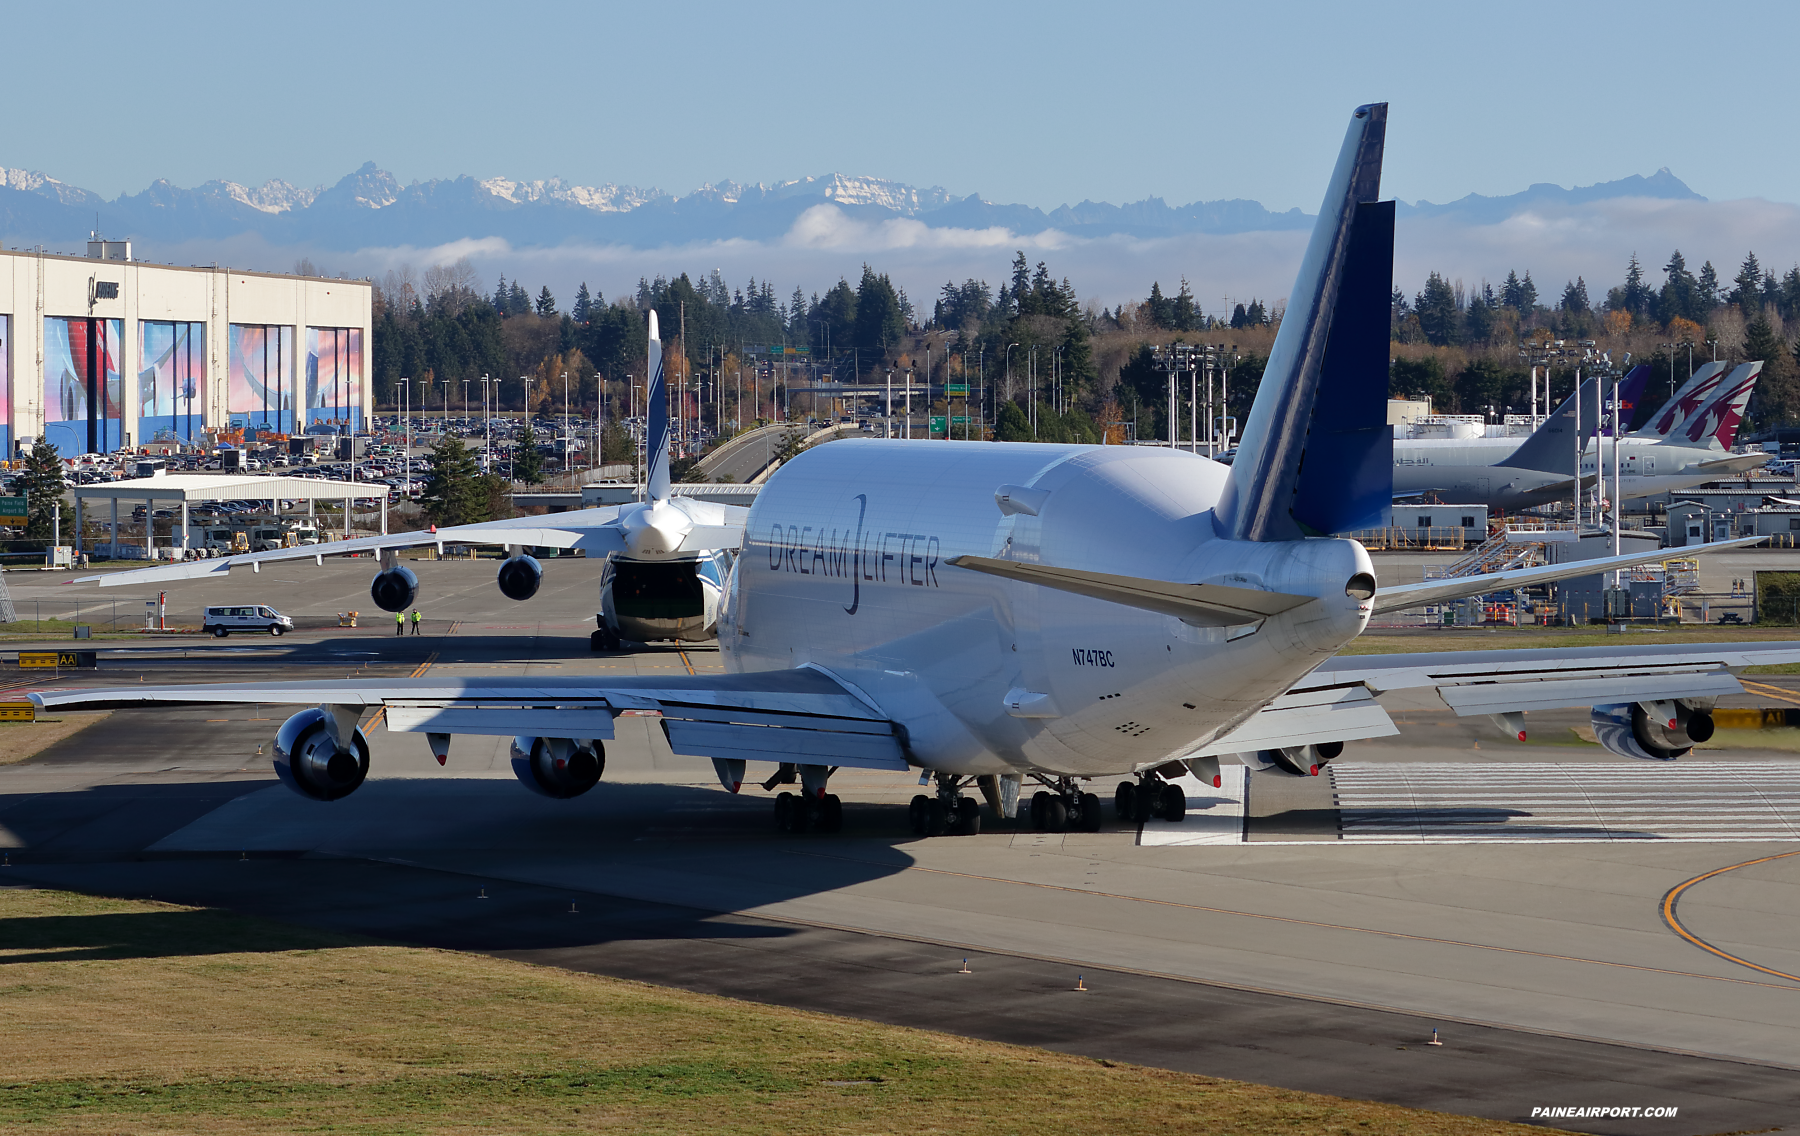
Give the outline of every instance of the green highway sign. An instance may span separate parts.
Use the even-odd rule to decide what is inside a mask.
[[[970,393],[968,384],[964,383],[960,384],[948,384],[946,387],[946,395],[954,397],[958,396],[963,397],[967,397]]]
[[[946,418],[943,416],[930,416],[929,421],[929,431],[933,433],[947,431]]]
[[[0,525],[21,525],[25,523],[28,515],[28,505],[26,496],[0,496]]]
[[[970,424],[971,418],[965,415],[959,415],[951,417],[951,423],[955,426],[966,426]]]

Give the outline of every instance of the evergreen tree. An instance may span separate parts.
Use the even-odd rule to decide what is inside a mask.
[[[1454,290],[1448,282],[1436,272],[1432,270],[1423,290],[1415,297],[1414,308],[1419,318],[1422,330],[1428,341],[1436,346],[1444,346],[1457,341],[1459,316]]]
[[[1464,318],[1465,337],[1470,343],[1485,344],[1491,339],[1494,327],[1494,311],[1491,296],[1485,291],[1475,293],[1469,302]]]
[[[798,344],[811,344],[811,330],[808,325],[808,307],[803,290],[796,285],[789,305],[788,332],[788,342]]]
[[[1010,296],[1013,306],[1012,315],[1021,316],[1030,314],[1030,280],[1028,263],[1022,251],[1017,251],[1012,267]]]
[[[1538,291],[1528,269],[1520,284],[1519,289],[1520,308],[1521,317],[1530,316],[1536,309],[1538,301]]]
[[[1530,309],[1524,297],[1522,282],[1514,270],[1509,270],[1500,292],[1500,306],[1513,309],[1522,315],[1529,314]]]
[[[1746,320],[1755,320],[1761,305],[1762,270],[1753,251],[1748,253],[1734,280],[1735,287],[1728,297],[1729,302],[1738,305]]]
[[[432,447],[430,460],[431,470],[424,485],[421,500],[422,512],[430,522],[439,526],[459,525],[489,520],[489,504],[484,487],[478,484],[478,465],[475,456],[457,436],[445,435]]]
[[[1267,326],[1270,322],[1265,305],[1259,300],[1254,297],[1246,311],[1246,322],[1248,326]]]
[[[534,432],[528,421],[516,437],[512,470],[512,480],[533,486],[544,481],[542,473],[542,457],[538,450]]]
[[[1234,307],[1230,322],[1230,327],[1235,330],[1242,329],[1250,325],[1250,320],[1247,308],[1243,303],[1239,302]]]
[[[1679,317],[1703,324],[1709,312],[1700,299],[1698,282],[1687,268],[1682,254],[1677,249],[1664,269],[1667,278],[1659,296],[1657,316],[1665,323]]]
[[[1196,305],[1188,282],[1184,276],[1181,280],[1180,291],[1173,302],[1170,327],[1178,331],[1192,331],[1198,328],[1200,320],[1200,312]]]
[[[503,315],[507,313],[509,292],[507,281],[502,273],[498,280],[492,303],[493,307]]]
[[[1750,411],[1760,429],[1792,422],[1800,412],[1800,397],[1794,360],[1766,317],[1760,311],[1746,329],[1743,349],[1745,360],[1763,360],[1764,366],[1753,395]]]
[[[23,474],[17,479],[16,492],[27,497],[27,523],[23,534],[26,539],[47,541],[52,538],[55,525],[56,506],[61,503],[65,489],[62,462],[54,445],[40,439],[26,456]]]
[[[585,324],[589,318],[591,303],[588,287],[584,280],[580,285],[570,315],[578,323]]]
[[[857,292],[841,277],[837,284],[832,287],[820,301],[820,316],[825,336],[835,354],[847,354],[856,344],[857,308]]]
[[[1000,404],[994,429],[994,437],[996,441],[1027,442],[1034,440],[1029,420],[1026,414],[1014,400],[1004,400]]]
[[[856,294],[854,346],[873,362],[885,356],[905,332],[905,321],[898,296],[888,276],[876,274],[866,263]]]
[[[1711,309],[1720,302],[1721,292],[1717,273],[1709,260],[1704,263],[1697,282],[1697,294],[1706,312],[1710,314]]]
[[[1800,314],[1800,266],[1797,266],[1784,275],[1780,283],[1778,303],[1779,309],[1784,319],[1793,319]]]
[[[554,297],[546,285],[541,288],[535,303],[535,314],[541,318],[547,318],[555,316],[557,311]]]
[[[1160,329],[1166,329],[1173,326],[1174,313],[1173,306],[1161,291],[1159,282],[1154,282],[1145,307],[1145,314],[1151,324]]]
[[[507,297],[507,302],[504,313],[509,316],[526,314],[530,307],[529,297],[519,282],[515,279],[510,285]]]
[[[1574,315],[1586,314],[1590,309],[1590,303],[1584,279],[1578,276],[1577,280],[1567,283],[1560,306],[1564,312]]]

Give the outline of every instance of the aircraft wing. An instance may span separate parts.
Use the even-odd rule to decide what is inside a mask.
[[[1716,696],[1742,692],[1735,674],[1745,667],[1800,662],[1800,641],[1594,647],[1338,656],[1326,661],[1284,697],[1309,696],[1317,702],[1325,691],[1366,690],[1375,694],[1408,689],[1431,689],[1459,716],[1504,714],[1561,707]]]
[[[869,701],[822,670],[804,666],[793,670],[665,678],[576,678],[544,680],[526,678],[345,680],[46,690],[28,695],[42,709],[129,709],[185,704],[320,705],[358,718],[372,708],[385,707],[388,728],[394,731],[497,736],[546,736],[612,739],[614,718],[625,710],[658,714],[665,735],[675,753],[712,758],[822,764],[902,771],[908,768],[904,731]]]
[[[262,564],[306,560],[322,561],[324,557],[392,551],[428,546],[485,545],[581,549],[594,559],[626,550],[625,534],[619,523],[621,510],[633,506],[606,506],[541,516],[532,516],[441,528],[436,531],[406,532],[212,559],[177,562],[161,566],[73,578],[68,583],[98,583],[100,587],[130,586],[219,575],[246,564],[258,572]],[[725,524],[692,524],[676,552],[738,547],[742,539],[742,522],[748,511],[740,506],[715,506]]]
[[[1768,538],[1753,537],[1711,543],[1689,549],[1658,549],[1654,551],[1450,578],[1379,588],[1373,600],[1373,611],[1377,614],[1484,594],[1500,590],[1587,576],[1607,571],[1731,548],[1750,546]]]
[[[1766,453],[1746,453],[1744,454],[1733,454],[1699,463],[1694,468],[1699,471],[1710,473],[1736,473],[1758,468],[1772,460],[1774,455]]]

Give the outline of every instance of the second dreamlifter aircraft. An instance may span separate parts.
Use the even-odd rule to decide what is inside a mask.
[[[1391,499],[1391,431],[1385,421],[1394,206],[1377,200],[1388,108],[1378,103],[1355,110],[1233,466],[1157,447],[846,440],[803,453],[775,473],[752,507],[719,633],[727,675],[624,678],[594,676],[308,681],[36,691],[40,707],[152,708],[178,703],[259,702],[303,705],[276,733],[274,768],[291,790],[324,802],[355,792],[370,770],[362,715],[383,706],[388,730],[423,732],[440,759],[455,734],[511,736],[514,774],[529,790],[560,799],[590,791],[600,779],[617,714],[655,712],[673,752],[711,758],[724,786],[738,792],[750,761],[775,764],[775,811],[782,828],[835,830],[844,818],[828,781],[840,766],[921,773],[936,783],[910,810],[917,831],[976,833],[984,816],[970,788],[1010,815],[1027,780],[1039,786],[1030,813],[1040,827],[1097,829],[1103,815],[1092,778],[1119,780],[1114,802],[1127,821],[1184,814],[1185,798],[1169,777],[1188,770],[1217,785],[1219,757],[1307,776],[1339,753],[1345,741],[1397,733],[1375,694],[1401,688],[1431,688],[1455,714],[1491,716],[1522,738],[1521,710],[1591,704],[1598,738],[1617,754],[1674,759],[1710,733],[1712,701],[1741,689],[1733,672],[1749,665],[1800,661],[1800,642],[1333,657],[1378,613],[1662,558],[1662,552],[1382,588],[1360,543],[1319,535],[1371,526]]]
[[[1498,509],[1523,509],[1569,499],[1574,483],[1574,427],[1579,416],[1584,436],[1581,472],[1583,486],[1593,486],[1598,466],[1610,493],[1613,439],[1595,436],[1593,423],[1599,415],[1597,382],[1591,378],[1528,438],[1396,439],[1394,443],[1394,490],[1398,497],[1432,494],[1447,502],[1488,505]],[[1643,428],[1618,439],[1622,497],[1628,499],[1679,490],[1761,466],[1771,457],[1763,453],[1735,454],[1729,451],[1763,365],[1760,361],[1742,364],[1721,382],[1723,364],[1703,367]]]

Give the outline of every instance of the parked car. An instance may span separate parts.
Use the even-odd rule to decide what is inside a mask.
[[[277,637],[294,629],[292,619],[267,606],[259,605],[237,605],[233,606],[206,607],[203,619],[203,630],[221,638],[228,636],[233,631],[267,631]]]

